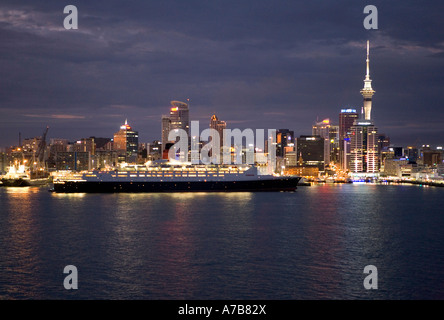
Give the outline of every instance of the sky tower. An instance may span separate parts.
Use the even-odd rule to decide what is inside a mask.
[[[364,119],[356,119],[350,129],[351,133],[350,150],[350,171],[354,173],[361,173],[373,175],[378,173],[379,169],[378,164],[378,147],[377,138],[378,130],[371,118],[372,97],[375,92],[371,86],[369,67],[369,41],[367,41],[367,58],[366,62],[367,66],[366,76],[364,82],[364,87],[360,92],[364,98]]]
[[[364,81],[364,87],[360,92],[362,95],[364,99],[364,110],[365,120],[371,120],[372,97],[373,96],[375,92],[372,88],[371,84],[372,80],[370,79],[369,62],[369,41],[367,41],[367,49],[366,70],[366,75]]]

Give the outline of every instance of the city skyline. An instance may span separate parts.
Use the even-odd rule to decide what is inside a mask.
[[[23,138],[39,136],[47,124],[50,138],[66,138],[72,141],[89,136],[110,137],[125,118],[140,132],[140,141],[147,142],[160,139],[161,117],[168,109],[170,100],[190,101],[190,119],[207,122],[213,113],[225,120],[229,128],[287,128],[295,132],[295,136],[309,134],[315,120],[328,118],[338,126],[340,109],[362,109],[362,98],[359,92],[363,78],[366,40],[372,43],[372,78],[376,80],[372,115],[380,131],[388,135],[394,145],[442,145],[444,131],[439,119],[444,112],[440,105],[439,94],[444,82],[440,76],[443,64],[442,22],[432,5],[424,7],[408,1],[402,7],[377,1],[380,25],[379,30],[365,30],[362,25],[364,2],[340,1],[336,4],[320,5],[303,3],[262,1],[253,6],[226,0],[218,4],[195,1],[186,6],[179,2],[135,2],[139,5],[124,9],[118,1],[107,2],[106,7],[98,3],[78,2],[79,30],[63,30],[63,6],[36,1],[4,1],[0,8],[0,31],[3,35],[0,69],[3,75],[0,90],[0,148],[18,144],[19,131]],[[423,24],[424,28],[415,28],[411,19]]]

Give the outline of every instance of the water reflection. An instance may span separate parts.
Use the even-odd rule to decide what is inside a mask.
[[[35,194],[40,192],[42,188],[40,187],[3,187],[3,189],[6,193],[11,194],[28,194],[33,193]]]
[[[39,248],[41,237],[40,228],[40,224],[36,215],[40,208],[40,204],[34,200],[40,188],[28,187],[16,188],[5,187],[5,193],[9,194],[7,198],[2,198],[1,204],[2,208],[2,231],[0,231],[2,241],[0,246],[2,254],[2,258],[0,264],[2,271],[0,275],[0,283],[4,283],[4,287],[0,292],[0,298],[2,294],[13,295],[23,298],[31,298],[37,296],[36,290],[42,286],[41,263]],[[6,279],[12,276],[13,282]]]
[[[317,298],[328,298],[326,291],[331,297],[331,292],[335,292],[341,284],[341,266],[344,256],[344,243],[340,240],[343,238],[344,230],[341,226],[341,214],[338,209],[338,189],[325,185],[321,185],[311,187],[308,199],[309,202],[307,211],[312,213],[306,216],[304,236],[307,240],[304,256],[308,257],[304,266],[306,274],[306,278],[310,280],[310,289],[314,291]]]
[[[294,193],[187,193],[165,194],[56,194],[37,188],[0,188],[0,298],[63,298],[134,299],[319,299],[443,297],[444,261],[438,258],[444,255],[443,237],[444,221],[440,206],[444,189],[435,188],[365,185],[319,185],[300,189]],[[63,267],[69,263],[78,266],[82,282],[77,293],[69,296],[63,288]],[[363,267],[369,264],[377,265],[380,276],[380,289],[369,293],[363,289]]]

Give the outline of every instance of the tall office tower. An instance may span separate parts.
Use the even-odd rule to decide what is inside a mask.
[[[328,119],[324,119],[323,121],[315,123],[312,128],[312,135],[317,135],[323,138],[324,140],[324,162],[327,167],[330,163],[330,120]]]
[[[339,126],[337,125],[330,125],[329,135],[330,153],[330,162],[332,162],[336,164],[339,164]]]
[[[377,128],[370,121],[364,120],[358,120],[351,129],[352,133],[351,144],[351,154],[350,171],[356,173],[376,173],[379,171],[378,154]]]
[[[182,129],[185,130],[189,137],[190,132],[189,131],[190,127],[189,118],[189,109],[188,104],[183,102],[177,101],[171,101],[170,117],[169,115],[169,117],[171,122],[170,126],[170,130],[178,129]]]
[[[127,120],[126,120],[124,125],[121,126],[119,131],[114,134],[114,150],[119,151],[119,161],[122,162],[126,161],[127,162],[136,162],[138,153],[138,132],[133,130],[131,126],[129,126]]]
[[[285,157],[286,149],[286,147],[293,147],[295,146],[294,135],[294,131],[292,131],[288,129],[280,129],[276,131],[276,156],[281,157]]]
[[[223,145],[223,130],[226,129],[226,122],[224,121],[219,120],[215,114],[213,114],[210,120],[209,128],[212,129],[216,130],[219,134],[220,140],[220,147],[224,146]]]
[[[166,145],[169,141],[168,139],[169,133],[171,129],[171,120],[169,116],[167,115],[162,115],[161,122],[161,152],[162,154],[164,150]]]
[[[364,82],[364,88],[360,91],[364,99],[364,119],[356,120],[351,128],[351,159],[350,170],[354,173],[376,173],[379,171],[378,156],[378,139],[377,130],[371,118],[372,97],[375,92],[372,88],[369,73],[369,41],[367,41],[367,57],[366,61],[367,65],[367,70]]]
[[[301,135],[297,140],[297,154],[299,158],[301,158],[302,165],[307,166],[317,166],[320,172],[325,170],[324,153],[324,139],[318,135],[312,136]]]
[[[354,121],[358,119],[358,114],[355,109],[341,109],[341,113],[339,115],[339,159],[340,165],[343,171],[349,170],[350,159],[351,139],[350,140],[351,134],[351,128],[353,125]]]

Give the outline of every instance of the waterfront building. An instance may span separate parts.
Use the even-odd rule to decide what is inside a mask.
[[[397,177],[401,178],[402,177],[408,175],[403,173],[407,170],[405,169],[410,166],[410,171],[412,165],[410,164],[409,166],[409,162],[408,159],[404,158],[394,158],[390,159],[386,158],[384,164],[384,174],[388,176]]]
[[[303,159],[300,165],[303,166],[315,166],[321,171],[325,171],[324,152],[324,140],[322,137],[315,135],[316,136],[301,135],[297,140],[297,154]]]
[[[310,179],[316,179],[319,175],[319,167],[316,165],[304,165],[304,161],[302,157],[302,154],[299,154],[299,157],[296,164],[294,165],[289,165],[285,167],[284,172],[285,175],[295,175]]]

